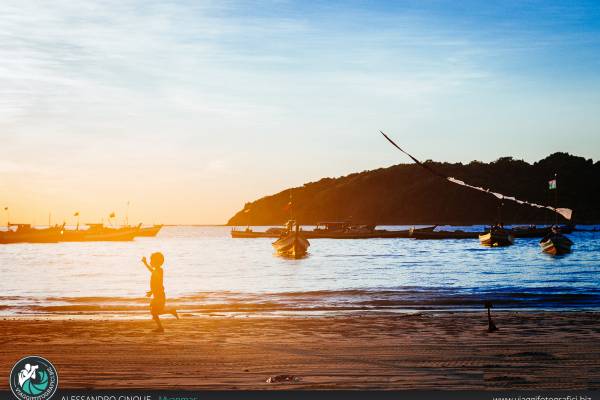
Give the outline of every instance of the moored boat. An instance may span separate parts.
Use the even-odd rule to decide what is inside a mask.
[[[335,229],[331,230],[323,229],[317,229],[308,231],[302,230],[303,236],[308,239],[363,239],[386,238],[410,238],[412,232],[432,232],[436,227],[436,225],[427,227],[417,228],[402,230],[394,230],[362,229],[359,226],[345,230],[341,230]],[[250,227],[243,230],[231,229],[231,238],[279,238],[282,232],[286,228],[270,228],[265,232],[253,231]]]
[[[9,230],[0,232],[0,244],[21,243],[56,243],[61,241],[62,236],[63,226],[57,226],[39,229],[33,227],[29,224],[9,224]],[[15,230],[11,229],[13,227],[17,228]]]
[[[550,232],[550,227],[538,227],[534,225],[530,225],[528,226],[515,226],[510,229],[511,234],[516,238],[530,238],[543,237]]]
[[[412,230],[410,237],[415,239],[422,240],[431,240],[454,239],[471,239],[476,238],[481,234],[478,232],[469,232],[460,230],[450,231],[438,231],[430,230],[432,231],[422,230]]]
[[[551,226],[538,227],[534,225],[530,225],[528,226],[515,226],[510,229],[511,234],[516,238],[541,238],[547,235],[551,232]],[[570,233],[573,229],[573,225],[564,225],[560,227],[561,232],[566,233]]]
[[[61,241],[72,242],[95,241],[131,241],[139,234],[139,226],[135,227],[112,228],[106,227],[100,223],[88,224],[88,229],[64,230]]]
[[[565,254],[571,252],[571,248],[573,243],[569,238],[565,236],[561,233],[560,229],[553,227],[550,233],[540,240],[540,245],[543,252],[553,255],[558,255]]]
[[[494,247],[498,247],[509,246],[514,243],[514,238],[510,232],[498,226],[496,226],[491,228],[489,232],[479,235],[480,242],[483,246]]]
[[[362,225],[352,224],[349,222],[339,222],[318,222],[316,226],[313,231],[315,234],[322,233],[332,234],[335,233],[372,233],[375,229],[376,225],[368,225],[364,224]]]
[[[292,258],[302,258],[307,254],[308,248],[310,245],[309,241],[304,237],[299,225],[294,221],[289,221],[287,225],[287,229],[281,236],[281,237],[271,244],[279,255]]]
[[[138,232],[136,236],[147,237],[153,237],[157,235],[163,226],[162,224],[158,225],[154,225],[150,227],[141,227],[140,225]]]
[[[285,229],[285,228],[276,227],[270,228],[264,232],[251,230],[253,229],[249,227],[243,230],[232,229],[230,233],[232,238],[279,238]]]

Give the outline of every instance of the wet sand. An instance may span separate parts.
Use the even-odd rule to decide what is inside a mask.
[[[487,320],[483,309],[481,313],[429,313],[379,316],[375,315],[324,317],[184,317],[180,321],[164,318],[166,332],[162,334],[151,333],[152,321],[126,320],[73,320],[7,319],[0,321],[0,376],[7,376],[14,362],[25,355],[40,355],[52,361],[58,369],[61,388],[244,389],[445,389],[452,390],[475,389],[494,390],[517,389],[600,389],[600,313],[538,312],[494,312],[494,318],[500,331],[487,334]],[[280,374],[291,374],[300,377],[299,382],[270,384],[265,382],[268,377]],[[7,379],[0,381],[0,389],[7,389]]]

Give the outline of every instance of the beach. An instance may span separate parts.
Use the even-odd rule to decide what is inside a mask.
[[[554,258],[540,252],[538,239],[521,239],[508,248],[485,248],[476,240],[418,241],[407,239],[313,240],[307,257],[296,261],[275,256],[269,239],[232,240],[228,227],[165,227],[156,238],[140,238],[130,242],[97,242],[9,245],[0,255],[0,342],[0,375],[7,376],[15,362],[28,354],[47,358],[58,368],[60,389],[182,389],[239,390],[303,389],[542,390],[600,389],[600,266],[597,261],[600,239],[595,233],[575,232],[571,236],[575,242],[573,254]],[[148,310],[149,273],[139,258],[158,250],[165,254],[164,281],[168,304],[178,309],[182,318],[164,317],[165,334],[156,334]],[[500,331],[487,333],[486,301],[493,302],[492,315]],[[268,377],[294,375],[292,382],[266,383]],[[0,380],[0,390],[7,390],[7,380]]]
[[[331,316],[209,316],[197,317],[185,315],[179,320],[164,318],[165,334],[152,333],[152,320],[127,319],[105,320],[94,318],[5,318],[1,321],[0,376],[8,376],[11,366],[24,355],[38,355],[50,360],[58,369],[60,386],[64,389],[124,388],[221,390],[264,389],[345,389],[538,390],[600,389],[600,312],[530,312],[500,311],[491,313],[499,331],[487,333],[487,318],[483,308],[480,312],[429,312],[394,314],[365,313]],[[298,381],[267,384],[267,378],[277,375],[294,375]],[[0,390],[7,390],[7,380],[0,380]]]

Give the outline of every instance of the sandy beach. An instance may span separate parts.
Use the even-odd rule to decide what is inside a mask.
[[[393,315],[359,315],[328,317],[213,317],[165,319],[165,334],[151,333],[152,321],[126,320],[107,321],[71,319],[5,319],[1,321],[0,376],[7,376],[13,363],[23,356],[36,354],[51,360],[58,369],[61,388],[239,389],[437,389],[456,390],[553,389],[600,389],[600,314],[579,312],[495,312],[494,318],[500,330],[492,334],[486,332],[487,322],[483,309],[481,313],[428,313]],[[292,383],[266,383],[267,378],[279,374],[296,375],[300,380]],[[7,389],[7,381],[2,379],[0,389]]]

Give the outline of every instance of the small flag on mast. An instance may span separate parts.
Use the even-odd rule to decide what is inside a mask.
[[[549,190],[553,190],[557,189],[557,182],[556,177],[548,182],[549,188]]]

